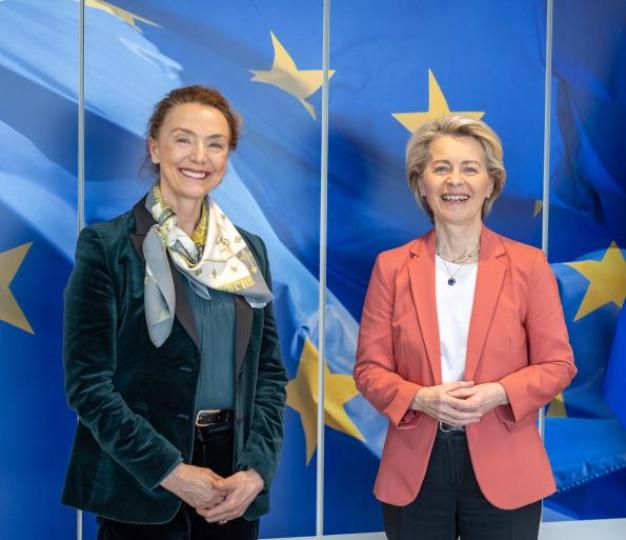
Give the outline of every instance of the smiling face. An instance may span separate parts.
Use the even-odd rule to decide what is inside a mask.
[[[429,149],[430,158],[418,184],[421,195],[425,196],[432,211],[435,223],[444,224],[475,225],[480,222],[483,203],[493,193],[494,182],[488,175],[483,148],[478,141],[471,137],[455,137],[444,135],[433,140]]]
[[[149,137],[148,146],[152,162],[159,165],[161,195],[166,203],[175,207],[185,199],[199,200],[203,198],[220,183],[225,173],[229,149],[230,129],[225,117],[219,110],[199,103],[177,104],[167,113],[156,138]]]

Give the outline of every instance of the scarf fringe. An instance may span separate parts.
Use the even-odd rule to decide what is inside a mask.
[[[251,287],[255,284],[254,280],[250,277],[245,277],[238,280],[224,284],[220,286],[220,290],[228,292],[232,292],[241,291]]]

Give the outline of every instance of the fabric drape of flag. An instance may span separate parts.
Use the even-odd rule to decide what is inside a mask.
[[[558,494],[546,500],[545,519],[583,519],[626,516],[626,428],[617,419],[624,410],[623,400],[615,390],[623,381],[625,355],[619,353],[619,338],[612,350],[618,317],[626,295],[626,263],[624,259],[626,244],[626,179],[621,159],[626,152],[626,143],[621,133],[626,117],[626,46],[623,30],[626,25],[626,5],[619,1],[604,1],[600,10],[590,10],[587,2],[575,0],[568,2],[555,2],[553,58],[550,229],[549,256],[558,279],[567,323],[579,373],[573,383],[548,409],[546,440],[560,489]]]
[[[622,307],[616,327],[615,335],[605,375],[604,384],[604,395],[606,403],[609,405],[624,427],[626,428],[626,394],[624,391],[624,381],[626,381],[626,308]]]
[[[0,102],[0,289],[0,393],[4,413],[0,422],[3,437],[0,447],[0,536],[4,539],[31,538],[69,538],[75,535],[75,512],[58,504],[76,419],[64,402],[61,354],[61,336],[62,292],[70,272],[77,232],[76,199],[77,109],[76,105],[77,67],[77,3],[51,1],[42,10],[33,2],[0,2],[0,76],[2,95]]]

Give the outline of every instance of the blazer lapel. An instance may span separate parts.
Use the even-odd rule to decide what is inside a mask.
[[[501,291],[507,267],[504,261],[499,258],[506,253],[499,237],[494,233],[483,226],[481,237],[480,253],[471,319],[468,336],[466,359],[465,380],[472,380],[475,375],[488,330],[492,322],[494,313]]]
[[[168,255],[168,260],[173,279],[176,299],[175,316],[188,334],[199,350],[200,344],[198,333],[189,301],[182,280],[183,278],[172,262]],[[135,233],[130,233],[129,238],[141,260],[144,260],[142,246],[146,235],[149,230],[156,222],[145,207],[145,196],[133,207],[133,214],[135,219],[136,225]]]
[[[433,376],[434,385],[441,384],[441,363],[440,342],[435,292],[435,263],[434,259],[435,249],[435,235],[433,230],[424,237],[416,241],[412,250],[412,257],[409,261],[408,266],[411,289],[413,299]]]
[[[144,196],[133,208],[132,212],[135,220],[135,232],[128,235],[133,246],[136,252],[142,261],[145,261],[142,248],[145,237],[150,228],[156,223],[145,207],[145,203],[146,197]]]
[[[238,295],[234,295],[235,307],[235,373],[239,374],[241,368],[244,360],[251,334],[253,319],[253,310],[245,299]]]

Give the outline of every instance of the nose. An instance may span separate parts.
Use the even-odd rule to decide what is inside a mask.
[[[191,154],[191,159],[195,162],[202,163],[206,161],[207,155],[207,149],[203,142],[198,141],[193,147]]]
[[[446,178],[446,182],[450,185],[455,186],[462,184],[464,181],[460,169],[456,168],[454,168],[450,173],[450,175]]]

